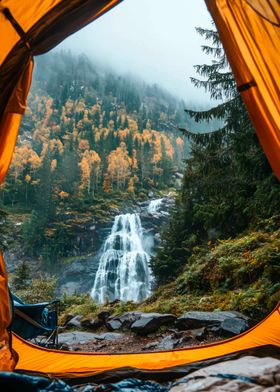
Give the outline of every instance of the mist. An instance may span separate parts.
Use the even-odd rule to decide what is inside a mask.
[[[65,40],[56,50],[68,49],[77,54],[84,53],[91,59],[101,63],[118,72],[137,76],[150,83],[156,83],[163,87],[179,98],[190,104],[209,104],[209,96],[204,91],[196,89],[190,82],[190,77],[196,77],[193,65],[212,61],[202,53],[201,46],[206,42],[195,32],[195,27],[202,27],[211,28],[211,18],[203,0],[188,1],[184,0],[126,0],[100,18]]]

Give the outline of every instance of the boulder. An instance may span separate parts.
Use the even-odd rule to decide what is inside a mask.
[[[110,313],[107,311],[101,311],[97,316],[99,320],[100,320],[105,324],[109,317],[110,317]]]
[[[142,312],[126,312],[121,315],[117,316],[111,317],[109,319],[106,323],[107,328],[112,331],[117,330],[129,330],[132,324],[141,317]]]
[[[229,336],[233,336],[241,333],[248,329],[248,323],[246,320],[239,318],[228,318],[221,323],[221,334],[224,335]]]
[[[213,392],[217,391],[229,391],[236,392],[241,391],[268,392],[275,392],[279,391],[280,383],[280,360],[272,357],[266,357],[260,358],[252,356],[247,356],[233,360],[225,361],[212,365],[203,367],[202,369],[192,372],[185,377],[174,382],[170,389],[170,392],[185,392],[190,391],[194,392],[205,391],[209,391]]]
[[[203,327],[220,326],[222,322],[223,322],[227,319],[239,318],[247,322],[248,318],[240,313],[236,312],[228,311],[217,311],[213,312],[195,311],[187,312],[177,319],[176,325],[178,329],[184,330],[185,329],[195,329]]]
[[[103,326],[104,325],[102,321],[101,320],[97,318],[98,319],[89,318],[85,318],[81,320],[81,326],[84,328],[92,330],[96,330]]]
[[[122,324],[121,323],[118,319],[112,319],[107,321],[106,322],[106,327],[111,331],[113,331],[121,329]]]
[[[72,327],[80,329],[82,327],[81,324],[81,320],[83,316],[79,315],[76,315],[76,316],[72,318],[67,322],[66,326],[68,327]]]
[[[131,325],[131,330],[136,333],[140,335],[146,335],[153,332],[157,331],[161,326],[170,326],[175,323],[176,318],[174,315],[170,314],[148,313],[141,313],[139,318]]]

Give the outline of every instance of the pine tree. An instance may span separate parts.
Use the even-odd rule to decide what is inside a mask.
[[[212,120],[220,121],[220,127],[213,132],[195,133],[190,130],[182,129],[183,133],[189,138],[191,145],[190,155],[186,162],[186,166],[182,188],[177,203],[177,211],[173,214],[169,227],[163,235],[163,245],[152,262],[152,267],[158,282],[163,283],[175,277],[185,267],[193,246],[207,241],[239,234],[250,225],[256,224],[258,220],[270,217],[274,214],[278,214],[280,206],[280,186],[270,168],[254,132],[245,108],[237,89],[216,31],[202,29],[198,29],[199,34],[205,37],[210,44],[203,47],[205,53],[214,56],[212,64],[196,65],[196,70],[201,79],[191,79],[195,86],[203,88],[210,93],[211,99],[224,101],[209,110],[201,111],[185,110],[195,121],[208,123]]]
[[[28,262],[21,262],[15,269],[13,276],[12,282],[13,284],[13,288],[16,290],[26,289],[30,283],[31,279],[31,272],[30,268],[27,263]]]

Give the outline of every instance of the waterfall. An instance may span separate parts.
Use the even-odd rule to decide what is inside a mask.
[[[148,206],[148,213],[153,214],[157,212],[160,208],[161,204],[163,200],[163,198],[158,199],[152,200],[151,200]]]
[[[125,301],[132,300],[136,302],[143,300],[149,296],[151,292],[151,274],[149,268],[149,262],[150,256],[145,250],[143,244],[143,231],[140,218],[138,214],[122,214],[115,217],[111,232],[104,243],[98,269],[95,278],[94,285],[91,292],[91,296],[99,303],[103,303],[107,300],[111,301],[118,299]]]

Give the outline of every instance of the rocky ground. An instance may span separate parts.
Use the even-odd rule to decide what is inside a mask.
[[[77,351],[135,352],[168,350],[187,346],[198,345],[220,340],[226,337],[233,336],[246,330],[250,324],[249,318],[237,312],[221,311],[217,312],[188,312],[179,317],[169,314],[134,312],[127,312],[117,316],[112,316],[107,312],[102,312],[98,314],[97,318],[83,318],[79,315],[72,316],[68,315],[68,319],[64,326],[60,328],[59,339],[59,347],[64,350]]]
[[[179,317],[169,314],[134,312],[128,312],[115,316],[104,310],[94,318],[83,318],[79,315],[68,315],[68,319],[59,334],[60,349],[75,351],[116,352],[139,352],[167,350],[218,341],[242,332],[251,326],[251,320],[239,312],[229,311],[203,312],[199,311],[187,312]],[[162,381],[152,376],[150,380],[133,378],[122,379],[123,375],[119,381],[91,383],[73,386],[70,390],[74,392],[116,391],[135,392],[145,391],[158,392],[178,392],[221,391],[276,392],[280,392],[280,349],[274,346],[266,346],[226,356],[221,359],[214,359],[202,362],[194,367],[188,366],[180,371],[181,376],[174,375],[169,379]]]

